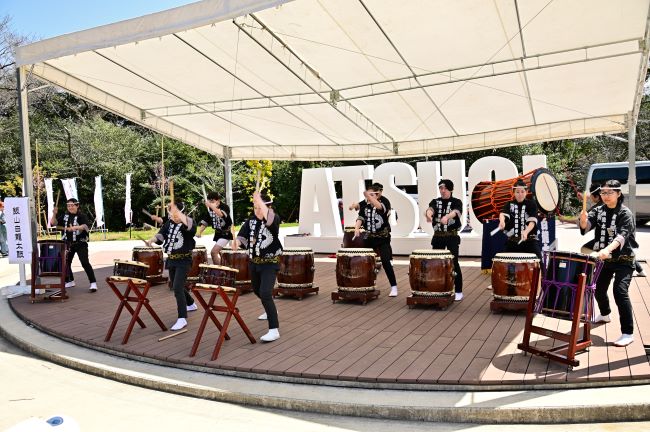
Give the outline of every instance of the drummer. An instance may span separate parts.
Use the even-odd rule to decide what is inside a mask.
[[[221,258],[220,253],[223,248],[228,245],[229,241],[233,239],[231,229],[233,223],[230,214],[230,209],[228,205],[222,202],[221,197],[217,192],[209,192],[205,204],[208,212],[210,223],[214,230],[214,234],[213,241],[216,242],[211,251],[212,263],[216,265],[221,265]],[[209,223],[202,219],[196,237],[200,237]]]
[[[452,181],[448,179],[443,179],[438,184],[440,197],[434,199],[429,203],[429,207],[425,213],[426,221],[433,224],[434,234],[432,238],[431,243],[433,249],[448,249],[454,257],[455,285],[455,301],[459,301],[463,299],[462,286],[463,282],[461,269],[458,261],[460,240],[458,233],[461,226],[462,212],[463,206],[461,200],[452,196],[454,185]]]
[[[362,224],[366,232],[367,236],[364,240],[365,247],[374,249],[378,251],[387,277],[391,286],[390,297],[396,297],[398,294],[396,278],[391,262],[392,258],[391,238],[389,218],[391,210],[391,205],[388,199],[382,196],[383,186],[379,183],[372,183],[364,193],[364,200],[354,204],[349,208],[358,210],[359,212],[355,225],[355,238],[361,236],[361,231]]]
[[[538,240],[536,231],[537,225],[537,204],[532,200],[526,199],[527,189],[526,185],[522,180],[518,180],[513,187],[514,193],[514,199],[505,204],[499,216],[499,229],[504,230],[508,237],[505,248],[505,252],[531,253],[536,255],[541,262],[541,248]]]
[[[600,195],[603,201],[604,205],[593,208],[588,212],[582,210],[579,223],[583,234],[594,228],[595,238],[593,249],[599,258],[605,261],[596,284],[595,296],[600,312],[593,322],[611,322],[611,310],[607,291],[612,278],[614,279],[613,288],[614,297],[619,313],[622,336],[614,342],[615,346],[624,347],[634,342],[633,329],[633,314],[628,292],[631,278],[635,268],[635,255],[633,249],[638,247],[635,237],[635,227],[633,214],[623,203],[624,198],[621,192],[621,183],[617,180],[608,180],[600,189]]]
[[[187,312],[197,310],[197,306],[189,293],[185,288],[187,276],[192,264],[192,251],[195,246],[194,236],[196,232],[196,227],[192,218],[184,214],[184,203],[175,199],[174,202],[169,204],[168,211],[169,218],[164,223],[157,234],[144,243],[151,247],[152,243],[161,244],[164,252],[168,254],[166,266],[169,272],[170,283],[176,299],[178,316],[177,322],[171,327],[172,331],[180,330],[187,326]]]
[[[244,246],[248,251],[250,260],[249,269],[253,291],[260,300],[265,311],[258,319],[263,320],[268,320],[268,332],[259,338],[264,342],[271,342],[280,338],[279,329],[279,320],[276,306],[273,299],[273,290],[280,267],[279,262],[283,249],[279,237],[279,230],[282,218],[272,209],[273,200],[269,197],[257,191],[253,195],[253,213],[242,225],[237,235],[237,241],[232,243],[235,251],[238,243]]]

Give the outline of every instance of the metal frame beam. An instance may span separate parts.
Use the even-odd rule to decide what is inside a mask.
[[[262,31],[270,36],[270,43],[266,44],[254,35],[250,29],[255,27],[242,21],[248,17],[234,20],[233,23],[280,64],[312,91],[310,95],[315,94],[325,103],[327,103],[340,114],[367,135],[382,148],[387,147],[382,143],[389,142],[394,143],[394,138],[352,104],[346,101],[341,101],[339,92],[322,78],[317,71],[312,68],[299,56],[277,35],[264,25],[262,21],[253,14],[247,16],[260,26]],[[292,63],[305,68],[304,77],[292,67]],[[328,100],[316,87],[321,88],[325,86],[330,95]],[[345,112],[350,111],[357,115],[357,119],[353,118]],[[346,109],[341,109],[338,104],[343,105]],[[287,57],[287,61],[283,60],[281,56]]]
[[[585,63],[643,53],[642,48],[637,50],[622,52],[614,54],[590,57],[586,56],[575,60],[552,63],[538,55],[527,57],[520,57],[511,60],[494,62],[481,65],[425,73],[413,76],[398,78],[342,88],[337,90],[341,96],[336,102],[344,102],[376,96],[419,89],[423,89],[462,82],[476,81],[482,79],[528,72],[575,64]],[[157,117],[165,118],[199,113],[190,111],[194,107],[201,107],[204,112],[223,112],[253,110],[261,109],[326,104],[332,104],[325,96],[332,93],[332,89],[326,91],[280,95],[256,98],[247,98],[198,103],[194,104],[147,108],[147,112],[166,111],[187,108],[186,112],[162,114],[156,114]],[[490,70],[486,73],[460,78],[452,78],[452,74],[488,66]],[[413,85],[413,80],[434,75],[447,75],[446,79],[438,82]],[[500,72],[495,71],[495,66],[514,63],[519,61],[523,66]],[[284,98],[311,98],[309,101],[281,103],[277,100]],[[581,51],[602,46],[602,44],[578,50],[571,50],[546,54],[548,55]],[[399,87],[381,91],[374,89],[395,83],[403,85]],[[219,108],[215,106],[227,104],[240,106]],[[623,42],[640,41],[639,39],[631,39]],[[208,109],[206,105],[213,105],[213,110]],[[348,92],[354,92],[349,96],[343,96]],[[529,92],[526,97],[531,100]]]

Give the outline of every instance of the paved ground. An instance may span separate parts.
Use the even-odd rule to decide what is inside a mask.
[[[354,431],[363,432],[426,431],[444,431],[511,432],[519,431],[620,432],[650,430],[650,422],[598,424],[526,425],[481,425],[396,421],[325,415],[253,408],[177,395],[132,386],[75,371],[29,355],[0,338],[0,431],[32,417],[48,418],[54,415],[63,415],[73,418],[83,431],[123,431],[150,430],[158,432],[189,430],[197,431],[226,430],[231,432],[244,431],[322,432]]]

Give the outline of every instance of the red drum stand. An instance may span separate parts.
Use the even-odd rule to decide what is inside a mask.
[[[586,275],[582,272],[579,276],[575,296],[575,301],[573,305],[571,323],[571,330],[569,334],[559,332],[533,325],[534,310],[536,299],[536,295],[535,290],[531,290],[528,305],[523,340],[518,346],[522,351],[541,356],[549,359],[569,366],[570,369],[579,365],[579,361],[575,359],[576,353],[586,349],[593,344],[590,338],[592,308],[587,308],[584,318],[582,337],[579,336],[580,330],[579,326],[581,319],[581,311],[583,311],[583,304],[586,281]],[[566,343],[555,347],[545,350],[534,347],[530,345],[530,338],[531,334],[537,334],[561,341]]]

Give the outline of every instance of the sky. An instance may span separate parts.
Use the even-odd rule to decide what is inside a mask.
[[[195,2],[196,0],[110,0],[106,1],[86,0],[0,0],[0,17],[11,16],[10,28],[13,32],[22,36],[26,36],[35,41],[136,17],[160,11]]]

